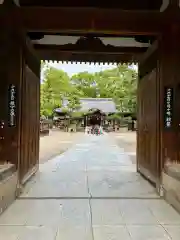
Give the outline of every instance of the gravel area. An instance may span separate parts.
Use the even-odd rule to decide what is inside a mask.
[[[43,163],[56,156],[66,151],[74,144],[85,134],[81,132],[76,133],[72,133],[62,132],[58,130],[52,130],[49,135],[41,137],[40,138],[40,163]]]

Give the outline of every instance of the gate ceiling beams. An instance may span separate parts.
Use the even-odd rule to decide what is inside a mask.
[[[159,11],[129,11],[119,10],[87,8],[78,8],[42,7],[19,7],[14,12],[14,17],[22,19],[24,26],[28,31],[37,32],[53,33],[64,32],[72,32],[81,33],[88,32],[109,33],[120,35],[156,35],[160,33],[163,29],[164,25],[167,21],[167,14],[164,12],[160,13]]]
[[[111,54],[118,55],[124,53],[133,54],[144,53],[149,48],[145,47],[127,47],[121,46],[123,47],[117,46],[118,47],[111,45],[103,45],[100,49],[100,45],[99,48],[93,48],[94,46],[92,45],[88,48],[81,48],[81,45],[78,50],[77,47],[77,43],[75,44],[58,45],[46,44],[34,44],[34,46],[35,50],[40,51],[44,51],[48,52],[53,51],[63,52],[72,53],[77,53],[81,54],[86,53],[91,53],[93,52],[95,54]]]
[[[94,53],[96,54],[90,53],[83,53],[85,54],[76,53],[68,52],[70,53],[65,52],[61,52],[55,51],[54,52],[50,51],[49,52],[38,50],[40,51],[37,51],[38,56],[41,60],[54,61],[76,62],[81,62],[100,63],[135,63],[139,62],[141,55],[142,54],[135,54],[137,55],[129,54],[123,54],[123,53],[118,55],[112,54],[105,54],[99,53],[101,54]]]
[[[63,45],[59,46],[55,45],[41,45],[35,44],[34,47],[37,53],[39,58],[43,60],[47,60],[68,61],[75,61],[80,62],[78,61],[89,62],[109,62],[107,63],[116,62],[120,62],[124,63],[127,62],[131,63],[132,62],[137,63],[142,55],[147,49],[148,48],[127,47],[118,47],[116,52],[108,51],[108,48],[106,48],[106,51],[96,51],[80,50],[65,49]]]

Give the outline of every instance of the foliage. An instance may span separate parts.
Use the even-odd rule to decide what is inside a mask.
[[[86,72],[82,72],[72,76],[71,81],[71,83],[75,86],[78,91],[83,93],[83,97],[89,97],[96,98],[97,96],[96,92],[97,88],[96,84],[96,80],[93,74]]]
[[[110,70],[107,70],[92,74],[88,72],[82,72],[74,75],[70,78],[64,71],[56,69],[47,65],[43,63],[42,65],[43,71],[43,76],[44,80],[41,85],[41,115],[50,116],[52,115],[54,108],[59,107],[65,109],[62,105],[64,98],[68,99],[68,105],[66,109],[72,113],[73,111],[80,112],[80,98],[112,98],[116,104],[117,108],[119,112],[136,112],[136,100],[137,78],[137,72],[133,69],[127,65],[123,64],[117,66],[117,67]]]
[[[97,78],[97,82],[99,87],[99,95],[100,97],[104,97],[113,98],[116,104],[117,108],[120,112],[134,112],[136,109],[136,100],[137,78],[137,73],[126,65],[119,65],[118,67],[111,70],[107,70],[99,73]]]
[[[117,114],[113,114],[111,115],[106,117],[108,121],[109,120],[120,120],[121,118],[121,116]]]
[[[60,108],[62,107],[63,99],[66,98],[70,101],[68,107],[73,110],[78,109],[78,105],[80,105],[79,100],[79,98],[81,95],[73,85],[71,84],[69,76],[64,71],[60,70],[50,67],[48,67],[44,72],[44,80],[42,84],[41,85],[41,114],[45,115],[46,116],[51,116],[54,109],[58,107]]]
[[[52,115],[52,110],[57,107],[61,107],[62,103],[62,99],[66,96],[70,86],[69,82],[69,78],[67,74],[64,72],[60,70],[53,68],[49,67],[49,69],[48,67],[44,73],[44,77],[45,75],[44,81],[41,85],[41,113],[48,116]]]
[[[82,112],[77,112],[79,111],[75,112],[72,112],[71,115],[72,118],[80,118],[84,116],[84,113]]]
[[[80,101],[78,97],[79,96],[74,95],[76,96],[73,95],[71,96],[70,96],[66,99],[68,99],[68,105],[67,106],[70,112],[78,111],[80,108]]]

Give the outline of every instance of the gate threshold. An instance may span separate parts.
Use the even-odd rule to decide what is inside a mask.
[[[125,199],[130,200],[158,200],[162,199],[162,200],[164,199],[159,196],[155,197],[18,197],[17,200],[121,200]]]

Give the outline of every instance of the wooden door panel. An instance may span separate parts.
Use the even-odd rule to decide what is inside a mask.
[[[23,75],[22,79],[21,102],[21,131],[20,150],[21,148],[20,157],[19,169],[20,175],[20,180],[23,184],[38,168],[39,158],[39,148],[40,114],[40,60],[37,59],[34,53],[27,43],[26,49],[23,49],[23,58],[22,75]]]
[[[23,82],[22,87],[23,85],[22,100],[22,110],[21,133],[21,162],[20,167],[21,179],[22,179],[38,164],[39,158],[39,127],[40,123],[39,118],[39,100],[40,98],[39,93],[39,89],[40,79],[26,66],[25,65],[24,71]]]
[[[158,150],[159,145],[158,140],[159,142],[159,133],[158,129],[159,125],[159,114],[158,110],[159,98],[158,85],[157,70],[155,69],[149,73],[142,78],[139,83],[139,95],[138,99],[139,103],[138,122],[138,146],[139,150],[138,151],[138,170],[153,182],[156,183],[159,176],[159,171],[157,162],[160,161],[158,156],[159,148]]]

